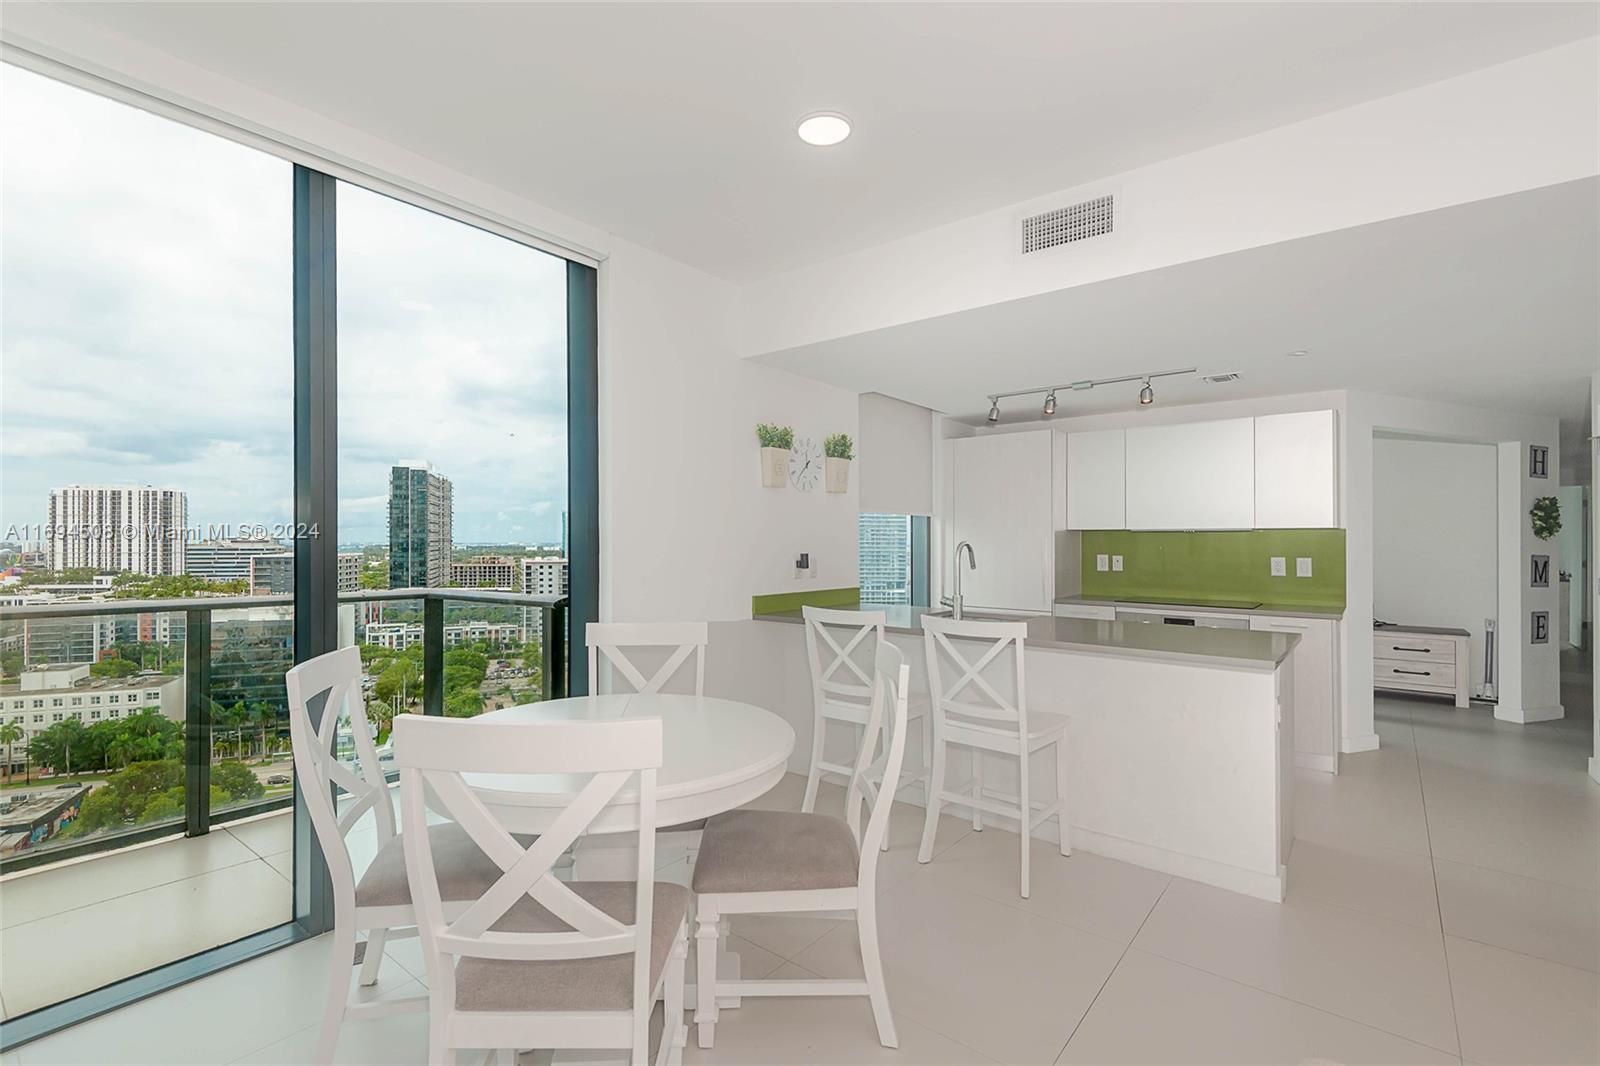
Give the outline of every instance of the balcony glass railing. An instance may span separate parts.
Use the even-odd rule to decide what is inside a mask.
[[[169,835],[201,836],[214,826],[291,805],[294,785],[283,675],[293,662],[294,611],[288,595],[147,601],[80,601],[0,608],[0,645],[7,671],[0,685],[0,874]],[[413,588],[342,593],[339,598],[340,643],[361,645],[367,707],[384,749],[395,713],[471,715],[494,707],[562,696],[567,692],[566,600],[562,598],[493,591]]]

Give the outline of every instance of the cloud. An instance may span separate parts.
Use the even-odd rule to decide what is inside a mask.
[[[188,491],[190,522],[288,522],[292,503],[292,168],[287,162],[6,65],[0,68],[0,143],[4,143],[0,271],[0,520],[19,523],[42,520],[50,488],[76,482],[171,484]],[[556,540],[566,499],[565,264],[557,258],[357,187],[339,185],[339,540],[386,541],[388,467],[399,458],[424,457],[454,483],[456,541]]]

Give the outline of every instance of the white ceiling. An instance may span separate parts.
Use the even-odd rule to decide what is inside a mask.
[[[1597,32],[1597,8],[1590,4],[1488,3],[1078,4],[1042,5],[117,3],[69,5],[71,12],[725,278],[750,280],[1177,155],[1566,43]],[[855,121],[855,135],[835,149],[808,148],[792,132],[797,117],[816,109],[841,109]]]
[[[1155,383],[1158,403],[1182,403],[1348,388],[1570,418],[1584,417],[1589,378],[1600,364],[1600,179],[1587,179],[1011,301],[763,356],[758,360],[858,391],[878,391],[977,422],[988,413],[987,393],[1196,365],[1202,373],[1238,371],[1243,380],[1221,386],[1178,377]],[[1137,383],[1059,394],[1058,417],[1134,407]],[[1019,420],[1038,418],[1041,397],[1002,401],[1002,413]],[[1312,353],[1303,359],[1285,356],[1298,348]]]

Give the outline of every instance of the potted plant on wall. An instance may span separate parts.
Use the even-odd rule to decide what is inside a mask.
[[[760,422],[756,428],[760,448],[762,485],[766,487],[783,487],[787,480],[790,454],[793,444],[793,428]]]
[[[824,441],[825,464],[825,484],[827,493],[845,493],[848,489],[850,465],[853,456],[851,438],[846,434],[840,433],[828,436]]]
[[[1533,532],[1540,540],[1549,540],[1559,533],[1562,527],[1559,498],[1552,496],[1536,498],[1530,511]]]

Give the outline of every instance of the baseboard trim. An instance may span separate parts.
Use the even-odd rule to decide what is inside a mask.
[[[1273,902],[1283,902],[1288,878],[1286,868],[1280,865],[1275,876],[1176,852],[1073,826],[1071,848],[1111,858]]]
[[[1340,749],[1341,753],[1355,753],[1378,750],[1380,743],[1379,735],[1372,733],[1353,736],[1345,736],[1341,738]]]
[[[1494,717],[1498,720],[1521,724],[1526,724],[1560,719],[1565,716],[1564,707],[1559,704],[1550,706],[1529,708],[1507,707],[1502,703],[1495,706]]]
[[[1295,751],[1294,756],[1294,763],[1296,767],[1337,774],[1337,755],[1325,755]]]

